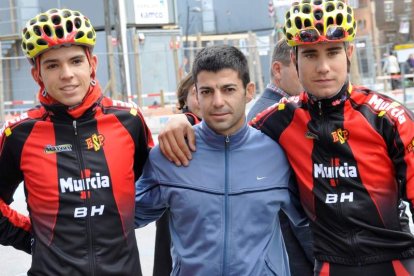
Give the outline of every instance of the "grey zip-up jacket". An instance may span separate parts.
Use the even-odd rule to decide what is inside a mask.
[[[166,208],[170,208],[170,228],[172,240],[173,275],[202,276],[232,275],[236,276],[251,275],[263,276],[270,275],[290,275],[288,261],[278,219],[278,211],[282,208],[296,225],[306,225],[307,221],[295,195],[289,187],[291,172],[284,154],[279,145],[260,132],[245,124],[235,135],[225,136],[216,134],[203,122],[195,127],[197,149],[188,167],[177,167],[162,156],[158,146],[151,151],[142,176],[136,184],[136,203],[135,220],[136,226],[141,227],[159,218]]]

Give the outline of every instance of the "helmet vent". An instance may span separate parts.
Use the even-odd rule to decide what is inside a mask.
[[[310,14],[311,13],[311,9],[310,5],[303,5],[302,8],[302,13],[306,14]]]
[[[322,3],[322,1],[320,0],[314,0],[313,4],[314,2],[314,5],[321,5]]]
[[[39,45],[48,45],[46,41],[42,39],[39,39],[35,42]]]
[[[35,18],[30,21],[30,25],[34,25],[37,21],[37,19]]]
[[[350,28],[348,31],[348,35],[352,35],[354,32],[354,28]]]
[[[39,21],[42,22],[47,22],[48,20],[48,16],[46,15],[42,15],[39,17]]]
[[[57,15],[56,15],[51,18],[51,19],[54,25],[59,25],[61,22],[61,17]]]
[[[305,19],[304,22],[304,26],[307,27],[311,27],[312,24],[311,23],[310,19]]]
[[[290,17],[290,11],[287,12],[285,18],[286,16],[286,20],[288,20]]]
[[[34,45],[32,43],[28,43],[27,45],[27,49],[30,51],[34,49]]]
[[[34,33],[38,36],[41,36],[41,30],[39,26],[37,25],[33,27],[33,29]]]
[[[43,28],[44,33],[48,36],[50,36],[48,37],[52,36],[52,32],[49,26],[48,25],[44,25]]]
[[[329,2],[326,6],[326,10],[327,12],[331,12],[334,11],[335,7],[334,4],[330,3]]]
[[[86,27],[90,28],[89,27],[91,26],[88,20],[86,20],[85,23]]]
[[[27,40],[30,39],[31,35],[30,36],[30,32],[26,32],[25,37]]]
[[[327,26],[335,24],[334,23],[334,19],[331,17],[330,16],[327,20]]]
[[[302,23],[301,18],[297,16],[296,18],[295,16],[295,22],[296,28],[301,29],[302,27]]]
[[[87,34],[87,36],[90,40],[91,39],[93,38],[93,34],[90,30]]]
[[[80,28],[82,24],[81,19],[77,17],[76,19],[75,17],[74,24],[77,29],[79,29]]]
[[[65,10],[62,12],[62,16],[65,18],[67,18],[71,16],[71,12],[69,10]]]
[[[75,39],[79,39],[83,37],[85,35],[83,31],[80,31],[76,34]]]
[[[291,20],[287,20],[286,22],[286,26],[289,28],[291,28]]]
[[[22,44],[23,50],[26,50],[27,48],[26,43],[23,42]]]
[[[323,16],[323,11],[319,9],[318,9],[314,11],[314,16],[316,20],[321,20]]]
[[[343,15],[341,14],[337,14],[336,19],[336,24],[338,25],[342,25],[343,21]]]
[[[73,29],[73,25],[72,21],[68,20],[66,23],[66,31],[69,33],[71,33]]]
[[[55,33],[58,38],[63,38],[64,36],[64,32],[63,28],[59,26],[60,27],[55,28]]]
[[[300,11],[298,6],[295,6],[293,10],[293,14],[298,14]]]
[[[315,26],[317,30],[318,30],[320,34],[323,34],[324,32],[324,27],[322,23],[317,23]]]

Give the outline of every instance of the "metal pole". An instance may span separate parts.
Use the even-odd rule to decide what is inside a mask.
[[[140,63],[139,44],[139,38],[137,34],[137,30],[138,29],[134,28],[134,35],[133,33],[134,41],[134,57],[136,73],[136,88],[137,100],[138,106],[143,107],[142,96],[142,84],[141,67]]]
[[[399,63],[400,67],[400,77],[401,81],[400,81],[403,92],[403,102],[402,102],[405,106],[406,102],[406,91],[405,80],[405,76],[406,64],[404,63]]]
[[[188,0],[187,2],[187,9],[186,22],[185,37],[186,35],[185,44],[186,49],[188,45],[189,26],[189,22],[190,8],[188,4]]]
[[[112,31],[110,19],[110,15],[109,10],[110,12],[110,7],[109,0],[104,0],[104,17],[105,27],[106,41],[107,51],[111,53],[110,48],[112,48],[112,38],[111,31]],[[116,81],[112,79],[112,69],[113,55],[108,54],[107,57],[107,61],[108,79],[110,83],[111,89],[110,87],[110,92],[109,96],[114,98],[114,92],[115,94],[114,87],[114,81]]]
[[[119,2],[119,21],[121,30],[122,48],[122,55],[124,67],[123,66],[125,79],[126,93],[127,99],[124,101],[130,101],[131,99],[131,93],[130,74],[129,63],[128,52],[127,33],[126,12],[125,0],[118,0]]]
[[[171,39],[173,43],[173,57],[175,70],[176,86],[178,86],[178,84],[180,81],[179,64],[178,57],[178,51],[177,46],[176,35],[173,35]]]
[[[126,93],[127,88],[126,85],[125,66],[123,56],[123,45],[122,47],[123,42],[122,35],[120,19],[120,12],[119,1],[113,1],[114,6],[115,20],[115,26],[117,42],[118,62],[119,66],[119,70],[121,82],[121,89],[120,89],[123,101],[128,101]]]
[[[255,63],[254,62],[255,67],[255,71],[257,75],[257,79],[258,87],[260,91],[264,91],[263,77],[261,67],[261,63],[258,46],[257,45],[257,37],[255,33],[252,34],[253,47]]]

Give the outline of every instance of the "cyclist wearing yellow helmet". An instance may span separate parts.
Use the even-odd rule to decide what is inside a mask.
[[[22,32],[22,49],[32,65],[32,76],[41,88],[38,95],[41,105],[28,111],[11,122],[6,122],[0,132],[0,244],[11,245],[32,254],[32,265],[27,275],[141,275],[139,257],[134,228],[134,214],[135,182],[140,175],[152,143],[151,135],[137,106],[133,103],[122,103],[103,96],[99,84],[95,78],[97,59],[92,53],[96,38],[96,34],[88,18],[79,12],[66,9],[52,9],[36,16],[28,22]],[[23,180],[26,193],[30,220],[10,208],[14,191]]]
[[[285,33],[289,44],[295,47],[291,57],[296,64],[299,77],[305,91],[298,96],[283,99],[277,104],[257,116],[251,123],[281,145],[296,175],[302,203],[311,221],[314,240],[314,251],[316,260],[315,275],[414,275],[414,237],[410,232],[403,200],[407,201],[412,211],[414,202],[414,115],[401,104],[386,96],[361,86],[352,86],[347,76],[354,47],[351,43],[356,33],[353,9],[343,1],[333,0],[304,0],[294,3],[286,15]],[[189,125],[181,118],[168,124],[167,130],[159,136],[161,148],[169,159],[178,164],[187,164],[192,154],[189,148],[195,149],[194,137]],[[190,147],[186,143],[180,132],[185,133]]]
[[[294,47],[291,57],[296,64],[299,78],[305,90],[299,97],[288,99],[255,118],[252,124],[280,143],[286,152],[297,177],[303,205],[312,220],[312,230],[314,234],[315,275],[412,275],[414,271],[414,239],[410,232],[403,200],[409,201],[411,209],[414,199],[414,151],[412,146],[414,139],[414,129],[413,114],[399,103],[388,97],[361,86],[353,86],[349,81],[348,74],[354,46],[350,43],[356,35],[356,26],[353,9],[343,1],[331,0],[304,0],[294,4],[286,14],[284,31],[289,44]]]

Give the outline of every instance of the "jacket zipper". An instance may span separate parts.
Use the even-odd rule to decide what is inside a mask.
[[[78,136],[77,121],[75,120],[74,119],[73,124],[75,139],[76,152],[79,162],[79,166],[81,173],[82,182],[83,190],[85,193],[85,202],[87,207],[88,213],[86,217],[87,236],[89,249],[88,252],[90,263],[89,261],[90,272],[92,276],[95,275],[95,262],[93,254],[93,246],[91,226],[92,225],[91,220],[89,214],[89,210],[91,210],[91,205],[88,192],[86,185],[84,181],[84,177],[83,173],[85,172],[85,167],[82,154],[81,148],[81,144]]]
[[[229,176],[229,149],[230,139],[228,135],[227,135],[225,139],[225,185],[224,206],[224,215],[225,213],[224,222],[224,239],[223,258],[223,262],[222,275],[227,275],[227,262],[228,240],[228,224],[229,216],[228,212],[229,212],[228,208]]]
[[[322,108],[322,102],[318,100],[318,113],[320,117],[322,127],[322,131],[321,140],[325,141],[328,146],[331,142],[327,139],[324,137],[329,137],[329,131],[327,130],[325,117]],[[342,204],[338,201],[338,202],[334,204],[335,212],[337,216],[339,223],[342,224],[344,229],[349,229],[349,227],[348,223],[345,223],[343,212]],[[349,230],[347,234],[347,239],[349,243],[350,247],[350,251],[351,250],[353,254],[357,245],[355,239],[355,234],[353,230]],[[342,187],[338,184],[339,180],[335,175],[334,178],[337,182],[338,187],[337,185],[336,191],[338,195],[342,194]],[[330,166],[334,167],[336,163],[331,163]],[[333,156],[331,156],[331,160],[334,160]],[[332,152],[332,150],[329,151]]]

